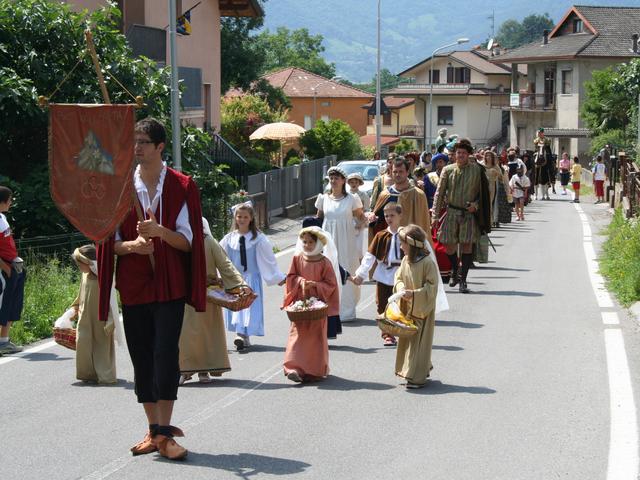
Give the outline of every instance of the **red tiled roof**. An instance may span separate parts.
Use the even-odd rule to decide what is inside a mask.
[[[366,146],[376,146],[376,135],[366,135],[360,137],[360,141],[361,145]],[[400,141],[400,137],[390,136],[381,136],[381,145],[392,145]]]
[[[263,78],[269,82],[272,86],[282,88],[288,97],[313,97],[315,88],[317,98],[362,98],[371,99],[373,95],[364,91],[332,80],[296,67],[290,67],[264,75]]]
[[[415,103],[415,98],[408,98],[388,96],[384,96],[383,99],[388,108],[393,109],[398,109],[403,108],[412,104]],[[375,100],[362,106],[362,108],[370,108],[374,104]]]

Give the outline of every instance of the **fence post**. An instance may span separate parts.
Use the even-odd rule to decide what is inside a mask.
[[[636,208],[637,197],[636,186],[636,176],[637,172],[633,171],[635,172],[630,172],[629,177],[630,184],[629,187],[629,210],[628,217],[630,218],[634,216]]]

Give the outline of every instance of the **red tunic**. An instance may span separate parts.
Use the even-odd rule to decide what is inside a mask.
[[[193,235],[190,253],[181,252],[157,238],[153,239],[154,247],[155,271],[152,267],[147,255],[130,254],[119,257],[116,273],[116,286],[120,293],[122,303],[126,305],[134,305],[169,301],[183,298],[198,311],[206,311],[206,268],[204,254],[202,216],[198,188],[190,177],[167,167],[161,200],[162,208],[162,225],[175,231],[177,218],[182,206],[186,202],[189,214],[189,221]],[[110,291],[113,275],[114,239],[112,237],[98,247],[98,257],[100,288],[100,309],[101,319],[107,318]],[[137,236],[136,228],[138,220],[134,207],[119,228],[123,241],[135,240]],[[160,203],[154,213],[159,219]]]

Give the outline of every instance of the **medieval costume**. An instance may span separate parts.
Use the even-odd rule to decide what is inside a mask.
[[[393,179],[391,175],[391,171],[385,171],[374,179],[370,201],[370,205],[375,205],[378,197],[381,192],[390,186],[394,183]]]
[[[314,207],[323,212],[323,221],[322,228],[330,234],[337,249],[339,265],[350,273],[356,270],[360,262],[361,250],[356,242],[356,232],[354,211],[362,209],[362,203],[359,196],[347,194],[339,198],[334,198],[329,194],[319,194]],[[360,288],[349,282],[342,286],[340,297],[340,321],[347,321],[356,319],[356,306],[360,299]],[[341,328],[339,325],[332,325],[328,329],[330,338],[334,338]]]
[[[436,264],[426,252],[411,263],[408,256],[404,257],[398,270],[395,275],[394,292],[401,292],[405,290],[413,290],[412,300],[400,300],[401,311],[418,326],[418,333],[409,337],[401,337],[398,342],[395,366],[396,375],[409,381],[408,386],[423,386],[429,377],[432,367],[431,356],[435,325],[436,302],[438,290],[438,269]]]
[[[382,192],[378,197],[377,201],[372,210],[377,216],[376,220],[369,225],[371,239],[378,232],[388,228],[384,219],[384,207],[387,203],[394,202],[399,204],[402,208],[402,212],[400,225],[405,226],[411,224],[419,225],[426,232],[431,232],[431,220],[427,200],[423,191],[417,187],[411,186],[401,192],[391,186]]]
[[[257,232],[254,238],[251,231],[245,234],[241,234],[236,230],[225,235],[219,244],[225,251],[233,265],[242,276],[244,281],[258,296],[249,308],[235,312],[225,309],[225,321],[227,330],[235,333],[243,339],[243,346],[249,346],[248,337],[253,336],[264,336],[264,308],[263,281],[270,285],[275,285],[282,281],[287,276],[279,270],[271,242],[262,232]]]
[[[357,219],[354,219],[354,225],[356,229],[356,245],[361,251],[359,259],[361,259],[366,251],[367,247],[368,233],[366,220],[363,222]],[[350,188],[349,193],[353,195],[357,195],[360,199],[362,203],[364,212],[367,212],[370,208],[370,200],[368,194],[360,190],[356,187],[355,189]],[[360,186],[364,185],[363,177],[358,173],[348,174],[347,181],[348,184],[352,179],[358,181]]]
[[[76,262],[87,265],[91,271],[82,273],[79,294],[71,305],[77,312],[76,348],[76,379],[88,382],[96,382],[100,384],[112,384],[117,383],[115,357],[114,335],[116,331],[116,325],[120,325],[118,331],[122,328],[119,321],[119,314],[115,292],[112,292],[107,322],[101,322],[98,317],[99,309],[99,288],[97,274],[97,263],[81,253],[79,249],[75,249],[72,256]],[[122,339],[122,333],[118,335]]]
[[[180,371],[183,377],[182,381],[186,380],[194,373],[199,373],[201,382],[209,381],[209,375],[219,376],[223,373],[231,370],[227,349],[224,321],[221,307],[208,302],[206,312],[197,313],[190,305],[186,306],[179,344],[180,352]],[[219,243],[213,238],[207,221],[203,218],[206,269],[208,282],[217,284],[221,283],[225,290],[231,290],[245,285],[243,278],[234,266]]]
[[[552,173],[555,169],[553,165],[551,165],[553,162],[549,140],[544,137],[544,129],[539,129],[538,133],[533,142],[535,147],[536,153],[534,157],[535,169],[536,199],[538,200],[549,199],[548,189],[549,185],[552,180]]]
[[[328,305],[328,316],[339,315],[339,284],[334,265],[337,265],[337,253],[329,234],[318,227],[310,227],[302,230],[301,235],[308,232],[317,239],[315,252],[306,253],[302,250],[302,241],[298,239],[297,248],[287,275],[286,287],[283,308],[299,300],[315,297]],[[325,378],[329,374],[327,330],[327,317],[320,320],[307,320],[291,322],[284,360],[284,374],[292,380],[297,382]],[[312,281],[316,284],[305,291],[305,281]]]

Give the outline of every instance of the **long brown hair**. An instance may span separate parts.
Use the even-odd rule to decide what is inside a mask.
[[[430,254],[426,247],[427,237],[425,231],[419,226],[414,224],[410,224],[400,230],[400,239],[403,241],[408,243],[409,247],[408,258],[409,262],[413,263],[420,259],[420,258]],[[413,242],[418,242],[422,244],[422,247],[416,245],[412,245]]]
[[[234,208],[233,213],[234,219],[232,223],[232,226],[230,230],[232,232],[238,229],[237,223],[235,219],[236,214],[239,210],[243,210],[249,213],[251,220],[249,225],[249,229],[252,233],[251,240],[255,239],[260,231],[257,227],[255,219],[255,212],[252,206],[246,204],[242,204]]]

